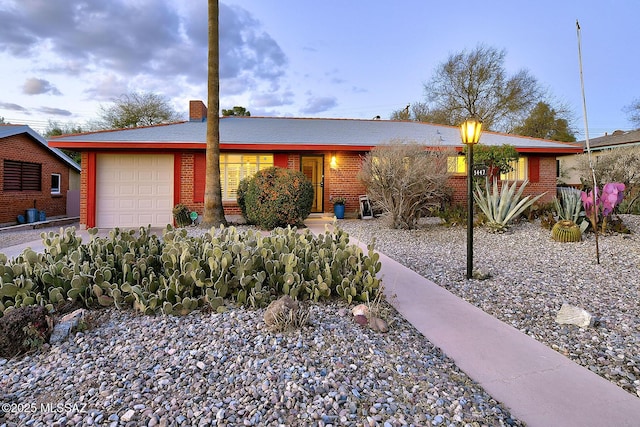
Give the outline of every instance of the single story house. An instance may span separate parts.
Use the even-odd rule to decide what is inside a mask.
[[[81,226],[105,228],[113,227],[162,226],[172,222],[172,208],[179,202],[202,214],[204,203],[206,132],[206,106],[200,101],[190,101],[190,121],[148,127],[61,136],[50,139],[50,145],[82,152],[81,207]],[[408,141],[430,146],[450,146],[462,151],[459,128],[455,127],[403,121],[261,117],[222,117],[220,121],[221,180],[224,209],[226,214],[237,214],[236,192],[239,181],[259,170],[273,165],[302,171],[312,182],[316,191],[312,211],[316,213],[333,212],[333,197],[345,197],[347,215],[355,216],[359,210],[359,196],[365,194],[365,188],[357,180],[362,157],[374,147],[396,140]],[[522,154],[510,179],[530,179],[530,193],[549,192],[548,200],[555,194],[557,170],[556,156],[582,151],[577,145],[490,132],[484,132],[479,143],[493,145],[512,144]],[[466,174],[463,163],[454,160],[452,165],[455,173],[451,183],[456,201],[466,201]]]
[[[37,212],[36,220],[40,220],[40,212],[44,212],[44,217],[59,216],[79,216],[80,166],[60,150],[49,146],[44,138],[27,125],[0,125],[0,224],[12,224],[17,222],[19,216],[23,219],[35,219],[27,215],[27,210],[36,208]],[[75,201],[77,208],[68,207],[69,191],[76,193]]]
[[[597,156],[606,151],[620,148],[629,147],[640,146],[640,130],[627,131],[617,130],[612,133],[603,136],[590,139],[589,144],[592,154],[597,162]],[[577,156],[574,154],[559,157],[560,167],[562,175],[561,182],[566,185],[577,186],[581,185],[579,173],[575,169],[577,162]],[[579,141],[578,143],[583,149],[584,153],[587,153],[586,141]]]

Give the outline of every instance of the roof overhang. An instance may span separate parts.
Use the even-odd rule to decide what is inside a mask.
[[[202,143],[168,142],[100,142],[63,141],[49,140],[50,146],[77,151],[112,150],[171,150],[175,151],[188,150],[206,150],[206,144]],[[345,146],[325,144],[307,144],[303,145],[283,144],[248,144],[220,143],[220,150],[231,151],[349,151],[364,152],[369,151],[375,146],[369,145],[353,145]]]

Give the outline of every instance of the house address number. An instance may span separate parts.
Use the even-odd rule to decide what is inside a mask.
[[[481,164],[477,164],[473,166],[473,168],[472,172],[474,177],[486,177],[487,175],[487,171],[488,169],[486,165]]]

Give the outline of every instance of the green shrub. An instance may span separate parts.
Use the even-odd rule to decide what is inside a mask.
[[[252,177],[249,178],[246,178],[241,180],[238,186],[236,195],[236,199],[240,209],[242,215],[248,224],[246,205],[246,194],[250,183],[252,179]]]
[[[455,226],[465,226],[467,219],[467,207],[462,204],[451,204],[444,206],[441,210],[436,211],[436,215],[443,221],[444,225],[448,227]]]
[[[311,183],[302,172],[276,167],[271,167],[258,172],[254,176],[248,183],[244,199],[246,214],[246,220],[250,223],[255,224],[265,229],[273,229],[277,227],[295,226],[301,225],[310,213],[315,191]]]
[[[0,253],[0,316],[23,306],[43,306],[49,311],[62,302],[78,302],[87,307],[114,306],[120,309],[132,307],[143,313],[185,314],[196,309],[224,310],[225,303],[234,303],[245,306],[262,307],[283,294],[298,300],[318,300],[338,296],[349,302],[371,300],[378,294],[381,280],[375,276],[382,266],[371,244],[366,252],[349,241],[349,235],[340,229],[315,236],[307,229],[300,232],[295,228],[277,228],[266,236],[251,229],[241,234],[234,227],[214,229],[200,237],[188,237],[186,230],[167,226],[161,239],[146,228],[124,232],[114,228],[107,237],[96,237],[97,229],[90,229],[91,240],[83,245],[72,227],[59,234],[43,233],[44,253],[37,253],[28,248],[12,261]]]

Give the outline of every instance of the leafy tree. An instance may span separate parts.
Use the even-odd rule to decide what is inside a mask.
[[[47,137],[64,135],[67,134],[73,134],[82,133],[83,131],[82,127],[72,122],[62,123],[55,121],[49,120],[44,132],[43,136]]]
[[[567,118],[557,117],[561,114],[545,102],[539,102],[533,109],[522,125],[514,128],[513,133],[520,135],[557,141],[576,142],[576,137],[570,128]]]
[[[49,138],[53,136],[57,136],[67,134],[73,134],[82,133],[83,131],[81,126],[71,122],[69,122],[62,124],[60,122],[56,121],[49,120],[44,132],[43,136]],[[66,149],[61,149],[62,153],[63,152],[75,161],[76,163],[80,164],[81,160],[81,154],[78,152]]]
[[[251,116],[251,115],[250,111],[246,110],[246,108],[241,106],[235,106],[231,109],[222,109],[222,116]]]
[[[6,122],[4,117],[0,117],[0,124],[8,124],[10,123]]]
[[[358,176],[367,189],[367,193],[375,205],[384,211],[389,227],[396,228],[411,229],[416,227],[424,209],[428,203],[439,202],[449,194],[449,190],[447,186],[450,174],[447,169],[448,157],[454,154],[452,150],[441,149],[426,151],[424,146],[416,144],[406,144],[399,142],[393,142],[388,145],[375,147],[363,159],[361,170]]]
[[[210,227],[226,223],[222,201],[222,193],[220,177],[220,158],[219,111],[219,9],[218,0],[209,0],[208,5],[208,101],[206,139],[206,170],[203,225]]]
[[[450,55],[448,59],[437,67],[431,80],[424,86],[427,104],[429,109],[424,121],[457,126],[469,117],[475,117],[483,121],[485,129],[499,131],[507,131],[522,120],[533,106],[542,98],[542,92],[536,79],[524,69],[509,77],[504,68],[505,51],[480,45],[471,51],[465,51]]]
[[[640,128],[640,98],[636,98],[630,105],[623,107],[623,111],[628,114],[628,119],[638,128]]]
[[[181,116],[169,105],[169,101],[160,95],[152,93],[142,93],[135,92],[123,95],[113,102],[115,103],[108,107],[100,106],[100,115],[99,126],[104,129],[112,129],[133,128],[143,126],[148,126],[179,121]]]

